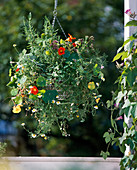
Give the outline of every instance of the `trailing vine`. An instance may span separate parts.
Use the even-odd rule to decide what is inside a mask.
[[[110,154],[108,150],[110,145],[115,145],[119,146],[121,152],[124,154],[126,149],[126,146],[129,146],[131,150],[128,154],[129,155],[124,155],[120,162],[121,170],[125,170],[125,168],[128,168],[134,170],[137,168],[137,42],[136,44],[137,36],[137,32],[136,32],[128,38],[118,50],[116,55],[113,60],[113,62],[116,61],[116,65],[120,72],[120,75],[117,80],[116,83],[118,83],[118,88],[113,94],[112,100],[108,100],[107,103],[107,107],[112,110],[111,111],[111,129],[104,133],[105,142],[108,144],[107,152],[101,151],[101,155],[106,159]],[[129,15],[131,17],[131,21],[130,21],[126,24],[126,28],[128,26],[137,26],[137,20],[135,20],[136,15],[137,16],[136,12],[132,13],[130,9],[125,12],[125,13]],[[126,118],[130,120],[130,124],[128,123],[124,120],[123,123],[124,132],[119,130],[116,122],[124,118]],[[122,63],[119,64],[120,58],[122,62]]]

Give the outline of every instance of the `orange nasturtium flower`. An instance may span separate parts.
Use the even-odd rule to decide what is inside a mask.
[[[60,55],[64,55],[65,53],[65,48],[61,47],[58,49],[58,54]]]
[[[73,39],[77,39],[75,37],[71,37],[73,36],[68,33],[69,37],[65,40],[71,42],[72,42]]]
[[[38,90],[36,86],[32,86],[34,87],[30,88],[32,94],[36,95],[38,92]]]
[[[13,110],[12,111],[13,113],[17,113],[21,112],[21,106],[23,105],[16,105],[18,106],[13,106]]]

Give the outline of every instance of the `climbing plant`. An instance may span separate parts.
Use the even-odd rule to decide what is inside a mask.
[[[133,170],[137,168],[137,46],[136,42],[137,38],[137,32],[136,32],[128,38],[118,50],[117,53],[113,60],[114,63],[116,60],[116,65],[120,72],[120,75],[117,80],[118,86],[117,91],[113,92],[112,99],[107,101],[107,106],[111,111],[111,127],[108,131],[104,133],[104,137],[106,142],[108,145],[107,151],[105,152],[101,151],[101,155],[106,159],[108,155],[110,155],[108,149],[110,145],[115,145],[119,146],[121,152],[124,154],[126,149],[126,146],[129,146],[131,150],[128,154],[129,155],[124,155],[120,162],[121,168],[123,170],[126,168],[129,168]],[[126,25],[126,27],[135,26],[137,26],[137,20],[135,20],[136,15],[137,16],[136,12],[132,13],[130,9],[128,9],[125,13],[129,15],[131,19]],[[130,119],[131,123],[131,125],[124,120],[123,123],[124,132],[119,130],[117,124],[117,122],[124,118]],[[121,58],[122,63],[118,64]]]

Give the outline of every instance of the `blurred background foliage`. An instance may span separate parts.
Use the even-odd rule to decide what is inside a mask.
[[[99,156],[101,150],[106,149],[106,145],[102,136],[105,131],[109,128],[110,124],[109,120],[110,112],[104,107],[100,108],[94,118],[89,112],[87,119],[84,123],[80,123],[77,119],[68,126],[68,130],[71,135],[68,138],[62,137],[55,125],[53,133],[48,141],[41,139],[30,139],[27,133],[22,128],[20,124],[22,124],[25,113],[23,113],[16,115],[11,112],[11,108],[9,104],[9,96],[10,89],[6,85],[9,80],[8,74],[9,68],[10,57],[17,62],[18,56],[12,45],[17,43],[17,47],[20,53],[25,48],[27,44],[23,35],[23,16],[27,18],[30,11],[33,17],[33,22],[36,29],[41,33],[45,14],[52,22],[53,16],[54,0],[2,0],[0,2],[0,77],[0,124],[1,128],[0,133],[0,140],[8,142],[7,151],[7,155],[14,156],[14,155],[29,156],[35,155],[40,156]],[[100,49],[101,53],[106,53],[108,56],[107,60],[108,64],[104,71],[106,82],[103,82],[100,91],[103,96],[102,100],[104,103],[111,98],[111,91],[115,90],[115,86],[114,83],[118,75],[117,69],[115,67],[114,63],[111,62],[118,48],[122,44],[123,38],[123,12],[124,0],[112,0],[114,1],[106,0],[58,0],[58,18],[66,34],[70,33],[75,37],[80,38],[86,35],[93,35],[95,38],[95,47]],[[120,152],[116,146],[111,149],[112,156],[120,156]],[[55,25],[55,29],[59,29],[59,34],[61,34],[63,39],[65,39],[57,23]],[[119,121],[119,127],[122,122],[123,121]],[[31,125],[32,121],[27,120]]]

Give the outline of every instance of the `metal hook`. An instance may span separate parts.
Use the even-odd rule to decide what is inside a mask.
[[[59,26],[60,26],[61,30],[67,40],[67,37],[59,21],[57,17],[57,6],[58,0],[55,0],[55,4],[54,8],[53,15],[54,16],[52,24],[52,25],[54,29],[55,21],[56,19]]]

